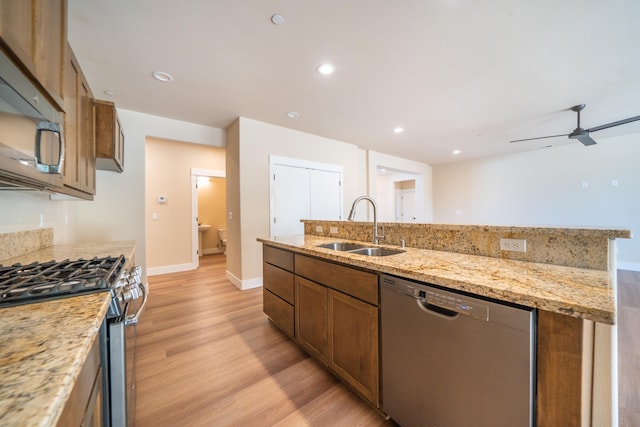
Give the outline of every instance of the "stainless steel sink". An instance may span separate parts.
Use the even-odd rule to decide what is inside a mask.
[[[398,250],[386,248],[374,247],[366,247],[361,249],[353,250],[349,251],[350,253],[363,255],[368,256],[388,256],[403,253],[403,250]]]
[[[387,248],[375,247],[371,247],[362,244],[342,242],[333,242],[320,245],[317,247],[328,249],[362,255],[369,256],[386,256],[393,255],[405,252],[404,250],[399,250]]]
[[[338,251],[351,251],[359,249],[366,248],[366,246],[361,244],[350,243],[344,242],[334,242],[320,245],[317,247],[323,248],[330,249]]]

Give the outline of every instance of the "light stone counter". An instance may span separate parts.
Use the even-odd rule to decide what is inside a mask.
[[[55,425],[65,405],[109,307],[110,295],[107,291],[93,294],[9,307],[0,309],[0,426],[50,426]],[[50,246],[21,256],[0,261],[1,265],[57,260],[126,255],[131,260],[135,250],[135,241]]]
[[[615,324],[615,295],[609,272],[605,271],[547,264],[408,247],[405,253],[383,257],[370,257],[316,247],[323,243],[347,240],[330,237],[301,235],[284,237],[257,239],[264,244],[345,264],[416,280],[505,301],[611,325]]]

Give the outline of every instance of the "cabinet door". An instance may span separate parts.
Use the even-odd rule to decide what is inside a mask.
[[[375,405],[379,406],[378,308],[374,306],[329,288],[328,293],[328,366],[334,371],[346,382]]]
[[[297,342],[306,350],[325,364],[327,360],[326,356],[327,350],[327,289],[326,287],[296,276],[295,282],[296,290],[295,313],[296,337]]]
[[[96,175],[94,116],[93,96],[85,77],[81,72],[79,84],[79,104],[80,108],[79,115],[80,122],[79,131],[79,152],[80,180],[81,190],[91,194],[96,194],[95,173]]]
[[[69,59],[66,64],[65,75],[64,95],[65,107],[64,123],[65,153],[63,168],[64,184],[77,189],[81,189],[80,169],[79,160],[79,111],[78,84],[81,72],[78,62],[69,51]]]
[[[6,44],[10,47],[12,51],[29,70],[35,70],[35,65],[33,62],[34,40],[34,29],[35,3],[31,1],[0,0],[0,36]]]
[[[67,43],[66,18],[66,0],[36,0],[37,12],[35,18],[36,33],[34,59],[36,68],[35,72],[38,79],[56,101],[62,106],[63,83],[63,72],[65,65],[65,51]]]

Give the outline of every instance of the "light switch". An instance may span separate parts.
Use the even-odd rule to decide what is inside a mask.
[[[228,220],[232,220],[233,216],[232,212],[228,212],[227,216]]]
[[[157,221],[158,219],[158,214],[156,213],[152,213],[152,220]]]
[[[161,203],[166,203],[167,201],[167,197],[165,196],[159,196],[158,198],[158,202]]]

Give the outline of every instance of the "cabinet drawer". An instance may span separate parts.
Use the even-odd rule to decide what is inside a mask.
[[[267,289],[263,289],[263,312],[272,319],[273,322],[292,338],[294,337],[294,307],[271,292]]]
[[[267,289],[273,293],[291,304],[294,304],[294,274],[267,263],[263,263],[263,285],[265,289]]]
[[[294,270],[294,257],[293,253],[280,249],[268,246],[263,246],[263,261],[270,264],[277,266],[288,271],[293,272]]]
[[[336,264],[296,254],[295,257],[295,273],[299,275],[337,290],[367,302],[371,304],[378,305],[378,276],[375,274]]]

